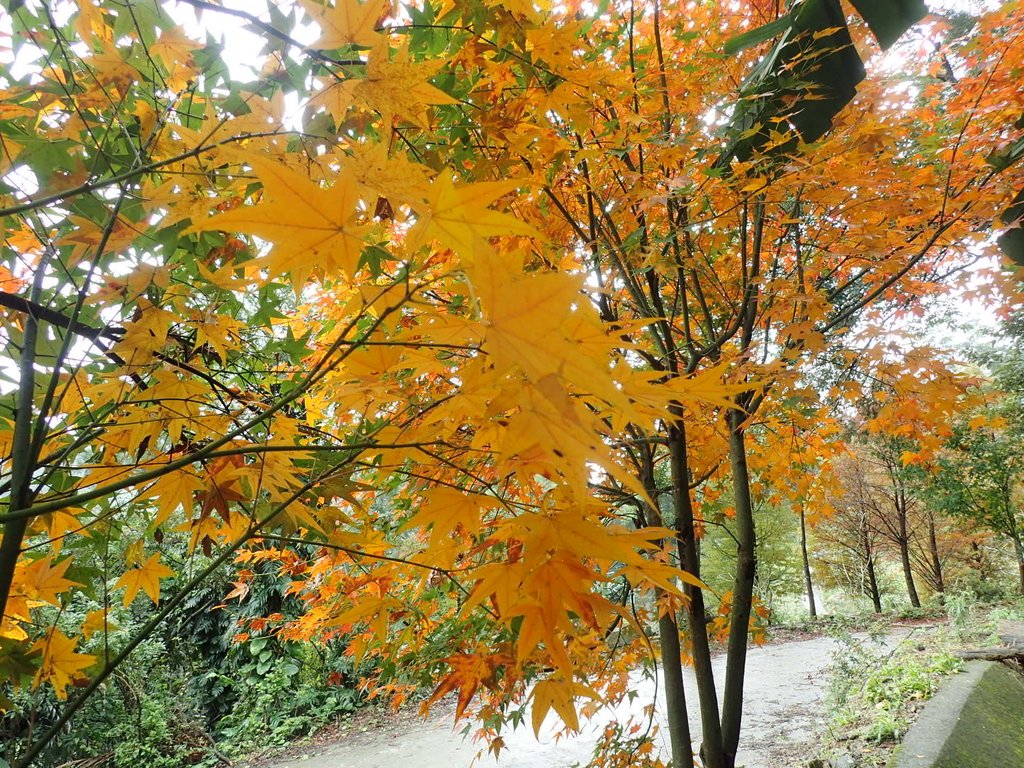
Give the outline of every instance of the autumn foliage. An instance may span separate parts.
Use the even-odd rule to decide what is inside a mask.
[[[152,601],[154,627],[211,574],[233,562],[241,575],[228,601],[244,596],[253,563],[274,563],[305,607],[299,619],[270,618],[249,630],[309,641],[345,637],[353,657],[381,657],[396,674],[370,683],[398,698],[429,680],[436,698],[454,691],[459,711],[494,717],[526,702],[535,729],[551,710],[576,729],[580,710],[625,695],[629,671],[648,651],[648,623],[683,615],[701,599],[699,569],[678,543],[700,539],[702,505],[726,503],[741,485],[759,497],[818,499],[812,478],[834,434],[824,402],[863,397],[862,385],[837,373],[888,354],[862,341],[869,324],[905,314],[994,248],[991,224],[1022,184],[1020,169],[986,162],[1019,136],[1022,15],[1011,5],[980,18],[960,36],[933,16],[894,61],[874,56],[873,40],[855,19],[850,27],[870,73],[825,140],[798,146],[784,114],[749,158],[719,162],[736,131],[729,119],[763,46],[724,56],[725,41],[773,19],[772,4],[568,4],[298,0],[243,12],[202,1],[115,2],[13,3],[0,97],[0,188],[5,244],[0,279],[4,350],[0,434],[5,505],[0,553],[0,671],[12,686],[49,686],[67,705],[55,733],[144,636],[100,654],[84,651],[85,638],[104,632],[110,605]],[[751,595],[726,604],[718,630],[745,648]],[[238,66],[216,36],[240,28],[257,37],[251,56]],[[77,600],[98,606],[75,626],[65,609]],[[190,554],[168,555],[172,538]]]

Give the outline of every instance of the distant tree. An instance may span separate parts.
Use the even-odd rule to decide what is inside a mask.
[[[815,529],[817,536],[824,546],[821,555],[833,574],[870,597],[875,613],[882,613],[881,591],[876,567],[880,536],[870,521],[875,511],[872,496],[873,490],[868,478],[865,465],[856,454],[852,454],[837,463],[838,489],[830,500],[834,512]]]
[[[934,493],[932,503],[947,514],[970,518],[986,528],[1006,536],[1012,544],[1018,569],[1020,591],[1024,594],[1024,520],[1020,503],[1022,462],[1019,438],[1001,416],[995,416],[990,419],[980,414],[958,425],[936,464],[937,470],[931,482]]]
[[[928,495],[930,506],[945,514],[967,520],[1004,537],[1011,543],[1017,566],[1020,592],[1024,593],[1024,517],[1021,506],[1023,460],[1020,451],[1024,430],[1024,311],[1014,306],[1003,322],[1000,336],[996,342],[974,352],[974,358],[989,375],[989,380],[975,391],[975,400],[954,423],[951,433],[933,463]]]

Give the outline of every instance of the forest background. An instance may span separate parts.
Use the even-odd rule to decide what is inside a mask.
[[[918,3],[707,4],[418,2],[174,3],[82,0],[8,3],[0,118],[4,243],[0,288],[3,321],[0,594],[7,761],[55,763],[105,749],[120,764],[216,760],[212,740],[233,748],[330,718],[370,693],[397,701],[428,690],[427,704],[451,692],[498,752],[503,728],[557,714],[567,725],[628,693],[629,672],[659,659],[668,697],[671,756],[658,757],[625,726],[598,759],[669,760],[732,767],[741,729],[744,653],[798,573],[813,605],[813,577],[882,605],[900,578],[911,606],[955,588],[991,598],[1024,577],[1019,511],[1020,319],[1016,278],[999,268],[999,250],[1022,261],[1019,218],[1024,211],[1020,14],[1017,2],[931,13]],[[987,347],[947,349],[916,334],[940,296],[998,309],[1002,335]],[[256,39],[243,67],[226,65],[223,40],[244,29]],[[695,666],[701,723],[687,722],[681,665]],[[720,698],[709,659],[717,642],[730,658]]]

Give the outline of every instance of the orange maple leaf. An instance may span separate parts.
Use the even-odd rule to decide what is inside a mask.
[[[496,685],[496,678],[498,670],[510,664],[512,660],[507,654],[474,654],[462,652],[452,655],[445,660],[452,672],[442,680],[431,696],[422,706],[425,711],[435,702],[449,692],[457,690],[457,700],[456,719],[461,718],[480,686],[493,690]]]
[[[140,590],[144,592],[155,605],[159,603],[160,590],[159,579],[174,576],[174,571],[159,562],[160,558],[159,553],[155,553],[139,566],[125,572],[115,583],[114,588],[125,587],[123,603],[126,607],[132,603]]]

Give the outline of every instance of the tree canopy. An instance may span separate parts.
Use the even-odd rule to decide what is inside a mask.
[[[1019,141],[1022,16],[1012,3],[973,19],[967,32],[932,16],[893,60],[879,55],[870,31],[893,43],[871,2],[847,23],[838,5],[810,0],[783,17],[775,3],[717,4],[417,2],[295,0],[252,7],[194,0],[10,3],[0,97],[0,212],[3,216],[0,516],[0,674],[14,686],[48,686],[64,704],[59,719],[19,757],[26,764],[149,633],[224,564],[272,563],[305,608],[297,617],[269,616],[269,630],[289,639],[347,638],[351,655],[386,659],[379,686],[398,697],[429,681],[436,697],[455,691],[460,715],[506,716],[525,699],[535,729],[551,711],[575,729],[580,703],[624,696],[629,668],[647,651],[645,604],[666,635],[685,624],[697,664],[709,665],[698,548],[704,509],[723,504],[740,523],[740,568],[720,626],[740,660],[751,621],[754,537],[751,497],[811,495],[807,433],[823,434],[826,398],[813,379],[832,374],[839,399],[858,400],[864,388],[839,373],[887,356],[884,347],[855,348],[869,326],[906,313],[994,251],[997,221],[1022,185],[1021,164],[990,161]],[[732,765],[739,727],[742,661],[729,673],[720,725],[713,686],[701,690],[707,766]],[[114,603],[157,605],[137,636],[115,647],[99,642]],[[861,84],[842,80],[851,58],[869,63]],[[944,393],[939,377],[925,382],[935,401]],[[831,26],[804,18],[820,5]],[[978,292],[998,290],[995,271]],[[921,14],[909,3],[903,28]],[[226,601],[246,592],[244,575]]]

